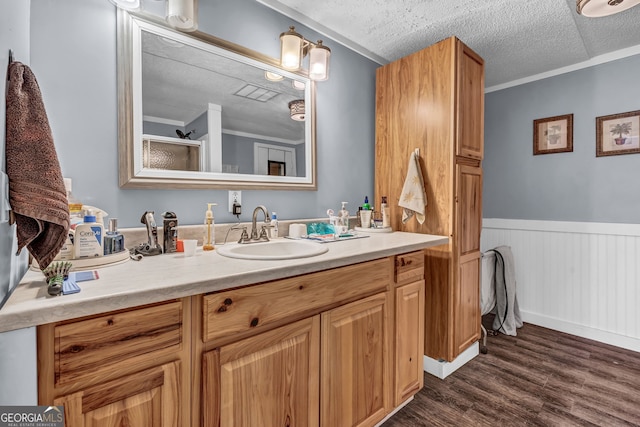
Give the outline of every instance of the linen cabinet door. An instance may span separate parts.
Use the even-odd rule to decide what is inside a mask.
[[[222,347],[218,349],[204,354],[203,373],[205,388],[203,392],[204,426],[239,427],[289,426],[316,427],[319,421],[319,350],[320,322],[318,315]],[[219,421],[216,411],[219,404]],[[215,361],[219,356],[219,366]]]
[[[484,60],[472,50],[457,39],[456,43],[457,57],[457,74],[456,78],[457,88],[457,112],[456,122],[457,126],[456,145],[456,156],[479,160],[483,159],[484,115]]]
[[[453,318],[455,322],[453,346],[456,356],[480,338],[480,325],[481,321],[480,304],[480,242],[482,211],[481,206],[482,170],[479,166],[456,165],[456,174],[457,189],[456,196],[457,234],[455,242],[455,255],[457,259],[453,297]]]
[[[425,284],[424,279],[398,287],[395,291],[395,322],[394,333],[396,342],[395,349],[395,398],[394,405],[398,406],[421,389],[424,381],[423,370],[424,328]]]
[[[122,426],[173,427],[181,426],[180,405],[180,362],[176,361],[128,376],[91,387],[68,395],[62,396],[54,400],[54,406],[64,405],[65,425],[69,427],[118,427]]]
[[[389,412],[391,394],[388,319],[388,293],[380,293],[321,314],[322,324],[321,396],[321,426],[326,427],[359,426],[373,426]]]

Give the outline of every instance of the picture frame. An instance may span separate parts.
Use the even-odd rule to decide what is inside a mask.
[[[573,151],[573,114],[568,114],[533,120],[534,129],[533,135],[533,155],[548,154]]]
[[[640,110],[616,114],[606,116],[596,117],[596,157],[640,153]]]

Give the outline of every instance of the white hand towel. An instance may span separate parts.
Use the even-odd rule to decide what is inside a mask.
[[[416,152],[412,152],[409,161],[407,173],[400,198],[399,202],[399,206],[403,208],[402,222],[405,223],[414,215],[419,223],[423,224],[425,220],[425,209],[427,202],[423,179],[419,162],[419,157]]]

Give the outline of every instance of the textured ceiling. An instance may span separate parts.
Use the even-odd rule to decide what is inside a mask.
[[[588,18],[576,13],[575,0],[536,0],[524,1],[502,0],[370,0],[256,0],[293,18],[298,19],[317,31],[331,37],[381,63],[391,62],[453,35],[460,39],[485,59],[485,87],[496,86],[590,60],[598,56],[634,46],[640,46],[640,6],[607,17]]]

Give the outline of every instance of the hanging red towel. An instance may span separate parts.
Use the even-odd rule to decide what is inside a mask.
[[[70,221],[65,188],[61,171],[39,86],[33,73],[27,66],[19,62],[14,62],[9,65],[6,98],[6,171],[9,178],[9,199],[17,231],[18,254],[25,245],[42,269],[47,267],[58,253],[64,244],[68,233]]]

